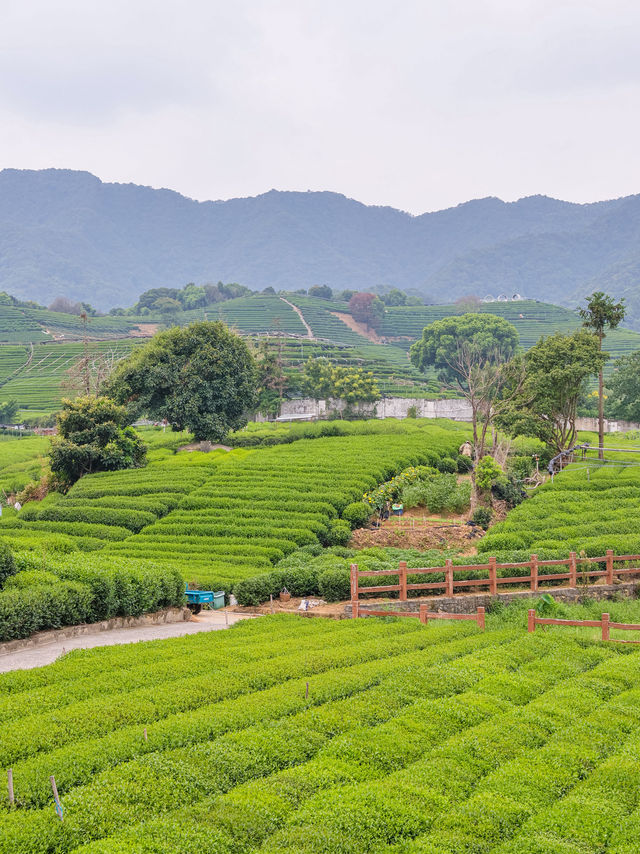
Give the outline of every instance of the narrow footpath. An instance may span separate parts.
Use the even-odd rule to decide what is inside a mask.
[[[201,632],[219,630],[227,628],[240,620],[253,618],[249,615],[223,611],[203,611],[200,615],[187,622],[166,623],[154,625],[115,629],[87,634],[0,655],[0,673],[21,669],[30,669],[48,664],[74,649],[83,649],[184,636]]]
[[[314,336],[313,332],[311,328],[306,321],[300,308],[296,306],[283,297],[280,297],[280,299],[292,308],[298,315],[301,321],[305,327],[307,331],[306,338],[313,340]]]

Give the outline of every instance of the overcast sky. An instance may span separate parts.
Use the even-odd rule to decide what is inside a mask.
[[[268,189],[335,190],[370,204],[387,204],[416,213],[454,205],[470,198],[495,195],[507,200],[538,193],[583,202],[640,192],[640,7],[638,0],[226,0],[0,0],[0,167],[32,168],[59,167],[89,170],[106,181],[132,182],[173,189],[199,200],[260,194]]]

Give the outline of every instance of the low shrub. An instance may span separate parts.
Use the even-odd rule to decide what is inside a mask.
[[[493,512],[491,508],[481,506],[476,508],[471,518],[473,522],[481,527],[485,530],[487,530],[493,516]]]
[[[436,467],[440,472],[445,473],[456,473],[458,470],[458,465],[456,461],[449,457],[443,457],[437,462]]]
[[[90,619],[92,611],[92,592],[90,587],[81,583],[61,581],[55,584],[32,585],[28,589],[28,597],[22,588],[6,589],[0,591],[0,642],[27,637],[35,632],[47,629],[53,629],[85,622]]]
[[[328,545],[346,546],[351,537],[351,527],[348,522],[338,519],[340,520],[334,520],[329,523],[327,535],[327,541]]]
[[[51,572],[44,570],[32,569],[20,571],[6,580],[4,589],[24,589],[36,585],[56,584],[60,578]]]
[[[352,529],[363,527],[369,520],[371,516],[371,508],[367,506],[362,502],[353,502],[345,507],[342,516],[342,518],[351,524]]]
[[[341,601],[349,598],[350,594],[350,577],[347,570],[335,568],[331,568],[324,571],[320,576],[318,582],[318,589],[322,598],[329,602]]]
[[[0,589],[8,577],[16,573],[17,569],[13,553],[9,546],[5,542],[0,542]]]
[[[471,457],[461,454],[456,458],[457,469],[458,473],[464,474],[470,472],[473,468],[473,462]]]

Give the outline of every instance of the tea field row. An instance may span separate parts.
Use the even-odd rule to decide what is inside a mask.
[[[555,630],[528,635],[524,627],[525,602],[515,619],[489,615],[486,633],[464,622],[423,626],[412,620],[321,621],[281,616],[241,623],[228,631],[139,645],[75,652],[49,667],[0,676],[0,718],[3,727],[2,766],[12,766],[17,807],[0,806],[0,852],[9,854],[249,854],[256,851],[313,854],[392,852],[540,854],[546,852],[630,854],[640,841],[640,653],[634,648],[605,645]],[[48,775],[54,774],[65,818],[62,823],[54,813]],[[611,605],[627,617],[634,606]]]

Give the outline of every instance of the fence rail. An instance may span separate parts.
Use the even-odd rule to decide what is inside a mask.
[[[640,640],[634,640],[628,641],[616,638],[610,638],[610,630],[615,629],[629,631],[640,631],[640,624],[627,624],[611,622],[609,613],[603,613],[600,620],[571,620],[551,618],[541,618],[536,615],[535,609],[528,610],[528,632],[535,632],[536,626],[540,625],[544,626],[549,625],[600,628],[602,641],[608,641],[622,643],[640,643]]]
[[[442,567],[408,568],[406,561],[401,561],[397,570],[359,570],[357,564],[351,564],[351,602],[357,604],[362,593],[397,592],[400,601],[407,601],[408,590],[439,591],[448,596],[453,596],[458,588],[488,587],[490,594],[497,595],[499,585],[529,585],[531,591],[536,593],[541,583],[553,581],[568,581],[568,587],[578,588],[578,580],[585,581],[602,577],[607,584],[613,584],[614,579],[630,575],[640,575],[640,555],[614,555],[612,550],[607,550],[604,556],[580,558],[572,551],[567,559],[539,560],[536,554],[532,554],[527,562],[498,564],[495,557],[489,557],[487,564],[455,566],[449,558]],[[398,576],[398,583],[359,587],[359,579],[363,577],[380,577],[382,581],[385,576]],[[445,580],[407,583],[407,576],[429,575],[443,573]],[[529,568],[529,575],[498,577],[498,570]],[[456,580],[456,572],[487,572],[487,577]],[[553,566],[567,566],[568,572],[546,573],[539,569]],[[605,564],[605,569],[585,569],[586,564]],[[634,563],[639,564],[631,567],[615,566],[622,563]]]
[[[363,616],[388,616],[418,618],[420,622],[426,625],[429,620],[439,619],[454,620],[472,620],[476,622],[479,628],[483,631],[485,630],[485,610],[482,606],[477,608],[476,613],[466,614],[433,611],[429,611],[427,604],[421,604],[418,612],[401,612],[393,610],[384,610],[363,608],[355,601],[351,617],[356,618]]]

